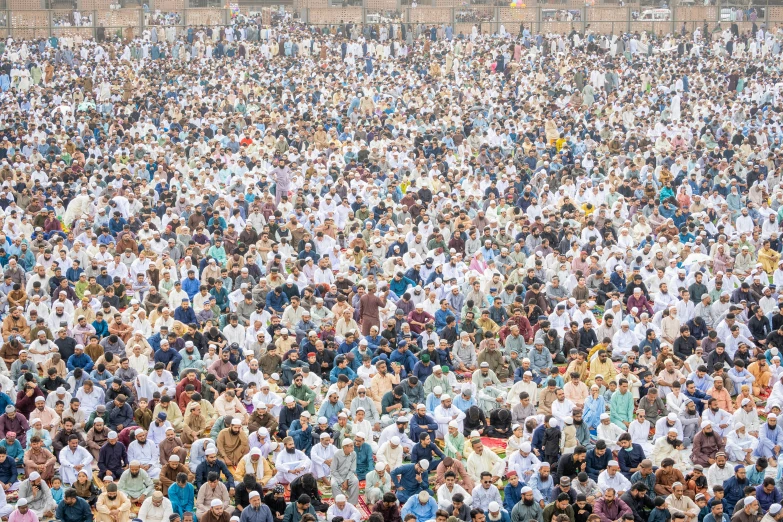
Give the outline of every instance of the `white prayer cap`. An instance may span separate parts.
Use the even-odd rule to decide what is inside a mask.
[[[770,506],[768,512],[773,515],[776,514],[781,511],[782,508],[783,510],[783,506],[780,505],[782,504],[775,503]]]
[[[341,494],[340,494],[336,496],[335,497],[335,502],[346,502],[347,500],[346,496]]]
[[[287,396],[285,399],[285,403],[288,404],[292,404],[296,401],[295,400],[292,396]]]
[[[713,426],[712,425],[711,421],[707,420],[703,420],[701,424],[701,428],[703,429],[709,426]]]
[[[619,467],[619,465],[617,461],[615,460],[611,460],[608,462],[608,466],[610,467],[614,466],[615,467]]]
[[[443,394],[440,399],[442,400],[440,401],[447,400],[451,399],[451,398],[449,394]]]
[[[221,506],[223,505],[223,501],[220,501],[222,500],[215,498],[217,499],[213,499],[210,504],[211,507],[216,507]]]
[[[250,456],[258,456],[262,455],[262,453],[260,449],[256,447],[257,448],[252,448],[249,453]]]
[[[255,498],[256,497],[260,497],[260,495],[258,491],[251,491],[249,494],[249,499]]]
[[[328,419],[326,417],[322,416],[318,418],[318,423],[321,424],[326,424],[328,423]]]
[[[342,442],[342,446],[344,447],[348,445],[352,445],[353,443],[353,441],[349,438],[345,438]]]
[[[610,415],[607,413],[602,413],[600,416],[600,420],[606,420],[610,419]]]
[[[432,391],[436,395],[441,395],[443,392],[442,387],[440,386],[435,386]]]
[[[549,420],[549,426],[553,428],[554,428],[558,427],[559,423],[558,419],[554,417]]]
[[[37,471],[33,471],[29,476],[29,479],[32,481],[37,480],[41,478],[41,476]]]
[[[430,496],[428,492],[426,491],[421,491],[418,495],[418,499],[420,503],[426,503],[430,500]]]
[[[670,433],[678,433],[677,429],[674,427],[670,427],[668,431]]]
[[[367,438],[365,433],[360,431],[355,434],[355,437],[360,437],[358,438],[366,439]]]
[[[767,418],[768,420],[777,419],[777,415],[774,413],[770,413]]]
[[[531,487],[527,486],[526,486],[522,488],[521,493],[522,494],[530,493],[533,491]]]
[[[744,505],[747,506],[751,505],[752,503],[756,501],[756,498],[753,496],[748,496],[750,497],[745,497],[744,501]]]
[[[241,426],[242,423],[240,419],[238,418],[234,418],[233,420],[232,418],[231,424],[232,426],[236,425]]]
[[[118,438],[118,435],[116,431],[110,431],[108,434],[108,439],[114,439]]]
[[[28,505],[28,502],[26,498],[20,498],[17,502],[17,507],[23,507]],[[771,508],[770,511],[771,513]]]
[[[741,402],[741,406],[745,406],[751,402],[750,399],[746,398],[744,398]]]
[[[456,421],[453,420],[448,423],[448,427],[458,428],[458,425]]]
[[[390,440],[390,441],[392,445],[399,446],[401,441],[399,437],[397,436],[393,436]]]
[[[217,454],[217,451],[215,447],[213,446],[209,446],[205,451],[205,455],[210,456],[208,455],[213,455]]]
[[[325,439],[330,438],[330,435],[326,432],[324,432],[320,434],[320,440],[324,440]]]
[[[429,467],[429,461],[423,459],[418,462],[419,466],[425,470],[427,470]]]
[[[495,501],[491,501],[493,502],[490,502],[488,508],[490,513],[495,513],[499,512],[500,508],[499,504]]]
[[[674,422],[676,422],[677,418],[678,418],[676,414],[674,413],[669,413],[667,416],[668,420]]]
[[[174,454],[173,454],[168,458],[169,462],[180,462],[180,458],[178,455]]]
[[[520,446],[520,450],[525,453],[528,453],[532,450],[532,446],[530,442],[523,442]]]

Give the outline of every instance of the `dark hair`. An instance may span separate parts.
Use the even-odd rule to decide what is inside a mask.
[[[75,489],[73,488],[68,488],[64,493],[64,498],[77,498],[77,493]]]

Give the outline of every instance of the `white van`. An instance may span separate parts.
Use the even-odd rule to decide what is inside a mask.
[[[671,20],[671,9],[649,9],[643,11],[640,16],[639,20],[648,21],[667,21]]]

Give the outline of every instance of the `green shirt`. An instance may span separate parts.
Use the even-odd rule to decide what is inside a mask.
[[[309,401],[308,406],[303,406],[311,415],[315,414],[314,402],[315,400],[315,392],[305,385],[297,386],[294,384],[288,388],[288,394],[296,400]]]

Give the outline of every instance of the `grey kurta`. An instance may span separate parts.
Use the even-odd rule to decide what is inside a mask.
[[[356,473],[357,461],[357,457],[354,451],[345,456],[345,449],[340,449],[335,454],[332,461],[332,489],[334,495],[343,494],[351,504],[357,505],[359,493],[359,482]],[[345,481],[348,481],[348,487],[344,490],[342,486]]]
[[[18,490],[19,498],[27,499],[29,508],[40,518],[47,512],[54,513],[57,507],[47,484],[41,479],[38,490],[34,495],[31,481],[28,479],[21,482]]]

